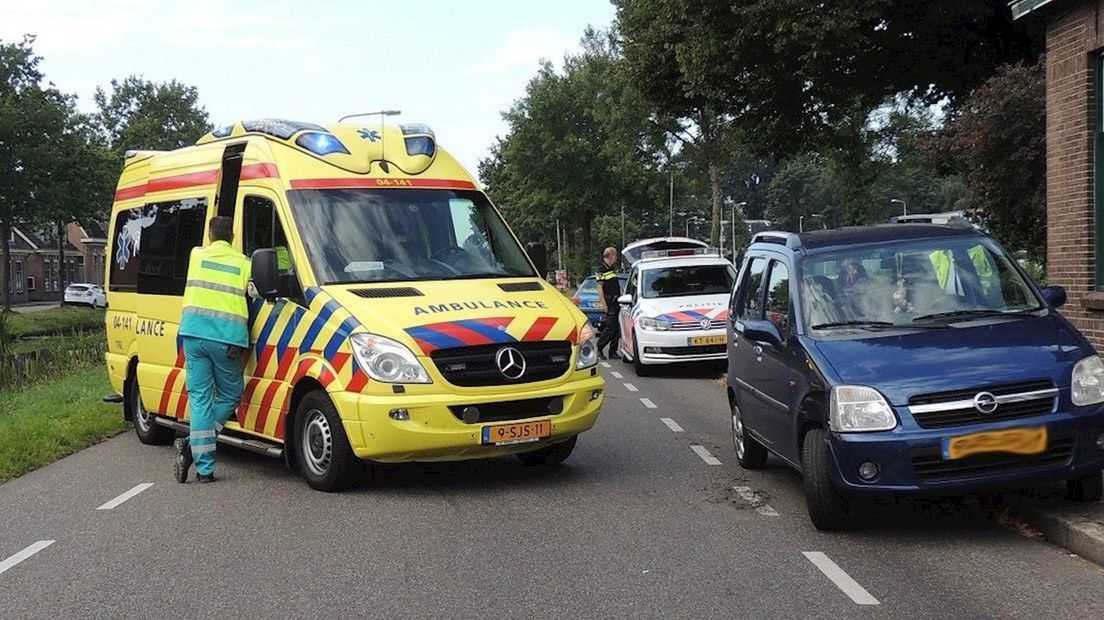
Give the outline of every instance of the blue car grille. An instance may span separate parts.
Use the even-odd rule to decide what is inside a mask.
[[[1019,455],[1008,453],[991,453],[950,460],[943,460],[941,449],[937,447],[914,449],[911,453],[912,464],[917,475],[921,480],[932,481],[987,474],[999,471],[1003,473],[1016,470],[1066,465],[1072,457],[1075,444],[1075,436],[1071,434],[1050,436],[1048,447],[1044,452],[1034,455]]]
[[[909,411],[920,427],[930,429],[1009,420],[1047,414],[1054,410],[1057,392],[1050,380],[1034,380],[986,387],[965,389],[914,396],[909,399]],[[999,400],[995,410],[988,413],[982,413],[973,404],[974,397],[981,392],[988,392]]]

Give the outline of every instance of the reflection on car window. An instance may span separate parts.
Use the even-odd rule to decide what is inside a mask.
[[[963,320],[963,316],[1031,311],[1039,308],[1040,303],[1030,287],[1000,248],[988,239],[944,239],[904,242],[872,248],[866,247],[807,258],[802,265],[801,292],[805,317],[809,325],[849,322],[885,322],[897,325],[911,325],[916,320]]]
[[[377,282],[495,277],[536,277],[525,253],[482,193],[473,191],[399,189],[358,189],[354,190],[292,190],[289,195],[295,222],[318,280],[324,283]]]
[[[779,261],[772,261],[765,308],[765,317],[775,325],[784,339],[788,338],[790,326],[789,315],[790,308],[789,277],[787,266]]]
[[[695,266],[673,267],[646,269],[642,275],[643,283],[641,289],[644,298],[659,298],[697,295],[726,294],[730,292],[734,278],[733,269],[726,265],[699,265]]]
[[[760,305],[763,298],[764,274],[767,262],[764,258],[757,257],[752,259],[743,283],[741,289],[742,298],[738,312],[740,318],[756,319],[761,317]]]

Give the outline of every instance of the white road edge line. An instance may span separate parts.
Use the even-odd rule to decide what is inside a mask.
[[[706,464],[714,466],[722,464],[716,457],[712,456],[706,448],[697,444],[689,446]]]
[[[625,388],[630,392],[638,392],[638,391],[637,387],[630,383],[624,383]]]
[[[609,368],[611,367],[609,363],[605,361],[601,361],[600,364],[601,366],[605,368]]]
[[[8,570],[53,544],[55,540],[40,540],[2,561],[0,561],[0,575]]]
[[[153,485],[152,483],[141,483],[113,499],[98,507],[97,510],[111,510],[133,497],[144,491]]]
[[[879,605],[879,601],[875,598],[824,553],[820,552],[802,552],[805,557],[813,564],[841,590],[851,598],[857,605]]]
[[[658,407],[654,402],[647,398],[641,397],[640,400],[645,406],[646,408],[653,409],[657,409]]]
[[[663,418],[659,419],[673,432],[678,433],[684,432],[684,429],[671,418]]]
[[[616,371],[612,371],[611,374],[614,378],[619,379],[623,379],[623,375],[620,373]]]

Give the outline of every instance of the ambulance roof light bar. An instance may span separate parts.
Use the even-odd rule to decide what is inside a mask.
[[[381,121],[383,116],[397,116],[401,114],[401,111],[397,110],[380,110],[380,111],[352,114],[341,117],[338,122],[343,122],[347,119],[364,116],[368,116],[377,115],[381,116]]]
[[[700,257],[713,256],[722,256],[721,251],[717,248],[679,248],[681,249],[659,250],[652,250],[643,252],[641,256],[641,260],[648,259],[671,258],[689,256],[696,256]]]

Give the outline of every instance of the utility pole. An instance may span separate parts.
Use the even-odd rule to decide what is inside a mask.
[[[741,213],[743,216],[742,208],[747,205],[747,201],[742,201],[733,205],[732,206],[731,220],[732,246],[733,255],[735,256],[736,250],[736,228],[735,224],[736,222],[735,213],[737,208],[741,209]]]
[[[669,209],[670,213],[669,218],[669,231],[668,236],[673,236],[673,218],[674,214],[673,207],[673,167],[669,167],[670,178],[669,191]]]
[[[625,241],[625,220],[624,205],[622,204],[620,209],[621,221],[621,248],[624,248],[626,244]]]

